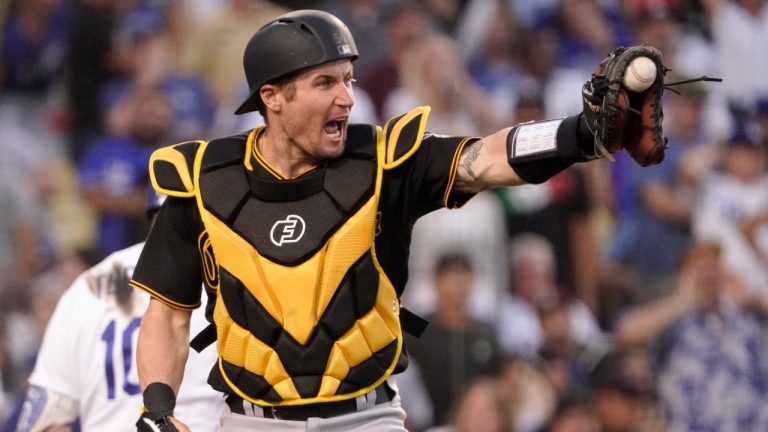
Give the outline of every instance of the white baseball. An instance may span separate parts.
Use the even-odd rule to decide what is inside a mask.
[[[623,83],[624,87],[633,92],[641,92],[647,89],[654,81],[656,79],[657,69],[654,61],[647,57],[642,56],[636,58],[630,62],[623,78]]]

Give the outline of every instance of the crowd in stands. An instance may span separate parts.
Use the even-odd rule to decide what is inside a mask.
[[[354,122],[381,123],[418,105],[431,105],[428,129],[437,133],[483,135],[515,123],[567,116],[582,110],[580,88],[603,57],[615,47],[648,43],[662,50],[669,83],[706,75],[724,78],[722,83],[679,85],[664,93],[664,131],[670,142],[662,165],[642,169],[623,152],[615,160],[575,165],[543,184],[504,188],[479,194],[460,210],[436,210],[414,226],[410,278],[402,304],[432,321],[421,339],[407,338],[411,367],[397,380],[412,432],[555,432],[768,431],[768,159],[768,3],[763,0],[337,0],[308,1],[224,0],[9,0],[0,8],[0,393],[0,431],[11,431],[43,331],[59,296],[79,273],[112,252],[143,240],[149,155],[157,146],[242,132],[262,122],[257,113],[237,117],[232,114],[248,91],[242,71],[242,48],[256,29],[287,10],[312,7],[332,12],[348,24],[357,44]]]

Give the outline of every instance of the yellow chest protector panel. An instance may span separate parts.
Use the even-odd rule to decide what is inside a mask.
[[[250,153],[255,133],[195,144],[197,148],[192,174],[192,185],[174,193],[194,195],[219,268],[219,286],[214,314],[219,361],[209,381],[218,390],[234,393],[259,405],[291,405],[348,399],[372,390],[391,374],[401,353],[402,341],[397,293],[376,260],[374,244],[381,181],[384,170],[395,167],[418,149],[428,109],[422,109],[415,115],[411,113],[387,125],[386,132],[370,126],[349,127],[348,150],[343,157],[294,181],[269,181],[248,174],[243,162]],[[154,163],[164,159],[160,154]],[[402,130],[414,131],[403,135]]]

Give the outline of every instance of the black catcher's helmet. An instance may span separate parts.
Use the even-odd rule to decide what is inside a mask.
[[[330,61],[347,58],[353,60],[358,57],[358,52],[351,34],[345,24],[332,14],[317,10],[297,10],[283,15],[263,26],[250,40],[245,49],[243,62],[250,93],[248,97],[234,114],[242,114],[257,110],[261,103],[259,92],[260,87],[287,74]]]

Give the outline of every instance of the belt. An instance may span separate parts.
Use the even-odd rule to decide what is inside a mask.
[[[304,421],[311,417],[324,418],[336,417],[364,410],[376,405],[391,401],[394,397],[394,393],[385,382],[373,390],[356,398],[339,401],[287,406],[262,406],[251,403],[236,395],[230,395],[225,399],[233,413],[249,416],[283,420]]]

